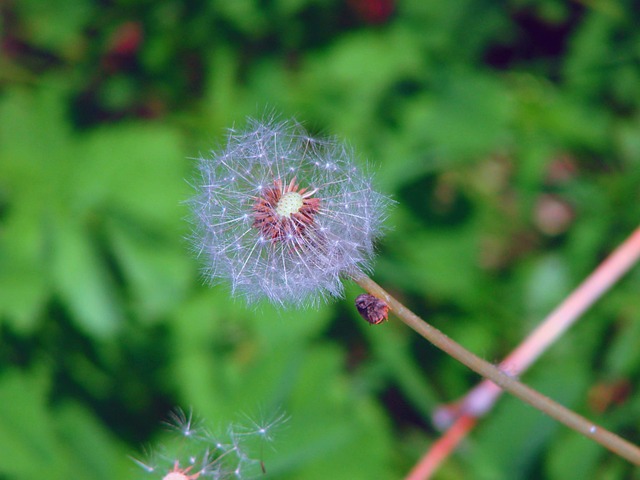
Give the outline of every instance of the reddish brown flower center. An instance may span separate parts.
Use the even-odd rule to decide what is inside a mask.
[[[275,241],[295,237],[302,237],[306,229],[314,223],[314,219],[320,207],[320,199],[311,197],[316,193],[316,190],[301,189],[294,177],[286,187],[280,179],[274,181],[274,186],[264,190],[261,196],[257,198],[253,206],[254,216],[253,227],[259,230],[264,237]]]

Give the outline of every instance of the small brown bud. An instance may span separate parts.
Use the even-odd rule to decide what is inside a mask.
[[[373,325],[379,324],[386,320],[387,320],[389,307],[384,301],[370,294],[362,294],[355,298],[355,305],[360,315],[368,322]]]

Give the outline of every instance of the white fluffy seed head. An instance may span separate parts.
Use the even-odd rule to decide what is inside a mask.
[[[244,130],[230,130],[225,148],[199,159],[200,178],[196,183],[197,194],[192,201],[195,229],[192,242],[204,261],[206,278],[213,283],[226,279],[230,282],[233,293],[244,297],[250,304],[265,298],[280,305],[298,305],[313,304],[329,296],[341,296],[343,289],[340,277],[358,269],[366,269],[372,257],[374,240],[379,236],[389,199],[372,189],[372,177],[355,166],[352,152],[336,139],[313,139],[295,122],[270,120],[262,121],[250,119]]]

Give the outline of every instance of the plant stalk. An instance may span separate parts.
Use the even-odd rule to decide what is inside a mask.
[[[527,386],[490,363],[475,355],[423,320],[392,296],[365,274],[360,271],[352,275],[353,280],[370,294],[385,301],[391,310],[399,319],[434,345],[480,375],[490,380],[498,386],[544,413],[587,437],[592,439],[611,451],[635,464],[640,466],[640,448],[568,409],[546,396]]]
[[[640,228],[638,228],[608,256],[519,346],[500,363],[499,368],[514,375],[520,375],[594,303],[620,279],[640,258]],[[445,433],[435,442],[407,476],[405,480],[426,480],[436,471],[440,463],[444,461],[474,427],[479,416],[486,414],[500,396],[503,391],[489,380],[484,380],[460,400],[452,404],[440,407],[433,415],[434,422],[441,428],[447,427]]]

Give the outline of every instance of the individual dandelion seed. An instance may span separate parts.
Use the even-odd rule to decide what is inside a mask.
[[[206,431],[202,427],[199,420],[194,418],[192,409],[187,412],[180,408],[175,408],[169,412],[168,419],[162,423],[170,430],[177,431],[183,438],[199,438],[205,435]]]
[[[250,304],[265,298],[277,305],[296,305],[313,304],[330,296],[341,296],[343,291],[341,278],[368,267],[373,254],[374,241],[380,235],[389,199],[373,190],[371,176],[357,167],[351,150],[334,138],[312,139],[301,126],[293,121],[261,120],[249,119],[246,129],[229,131],[226,148],[199,159],[200,176],[195,186],[197,194],[191,201],[194,213],[193,243],[198,254],[203,258],[206,278],[212,283],[228,280],[234,295],[243,296]]]
[[[254,437],[264,442],[272,442],[275,434],[289,419],[288,415],[283,411],[278,410],[269,415],[263,414],[258,418],[254,418],[249,415],[244,415],[245,420],[234,427],[234,435],[240,437]]]

